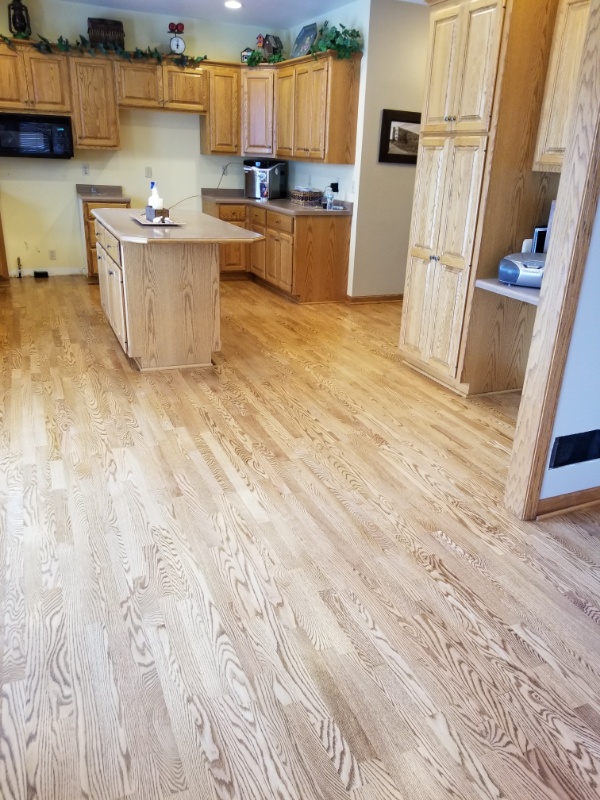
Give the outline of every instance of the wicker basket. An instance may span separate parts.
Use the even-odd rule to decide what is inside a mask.
[[[314,190],[305,190],[293,189],[290,193],[290,202],[303,206],[316,206],[320,204],[322,199],[322,191]]]

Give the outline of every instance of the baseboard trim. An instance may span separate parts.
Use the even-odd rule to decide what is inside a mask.
[[[536,519],[574,511],[593,504],[600,503],[600,487],[594,487],[589,489],[539,500],[536,512]]]
[[[391,303],[402,302],[403,298],[403,294],[396,294],[392,295],[366,296],[355,296],[355,297],[347,295],[345,302],[349,304],[383,303]]]

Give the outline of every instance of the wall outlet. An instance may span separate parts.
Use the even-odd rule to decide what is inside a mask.
[[[56,250],[50,249],[48,252],[48,256],[50,261],[55,261],[56,259]]]
[[[145,176],[147,179],[151,179],[152,177],[152,168],[150,167],[146,167],[145,170]]]
[[[86,176],[90,174],[90,168],[88,163],[84,163],[83,165],[82,163],[82,171],[83,175],[87,175]]]

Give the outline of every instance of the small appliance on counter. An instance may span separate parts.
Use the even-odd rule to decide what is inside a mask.
[[[245,185],[244,196],[249,199],[256,199],[265,201],[285,197],[287,189],[287,163],[270,159],[252,160],[244,160],[244,171]]]
[[[540,253],[524,252],[509,255],[501,259],[499,267],[498,280],[509,285],[521,286],[532,288],[540,288],[544,272],[546,253]]]

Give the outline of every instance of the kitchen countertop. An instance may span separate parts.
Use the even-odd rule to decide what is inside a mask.
[[[334,201],[338,204],[344,206],[344,210],[324,210],[319,207],[306,207],[293,203],[288,199],[279,199],[267,201],[256,200],[245,198],[243,190],[233,189],[223,189],[201,188],[201,198],[219,203],[242,203],[294,216],[306,216],[310,215],[327,216],[352,216],[354,203],[342,201]]]
[[[122,186],[106,185],[76,184],[76,192],[78,197],[84,202],[130,202],[131,198],[122,194]]]
[[[197,211],[179,211],[172,216],[175,221],[183,223],[182,227],[150,226],[141,225],[132,216],[145,218],[145,209],[126,209],[108,208],[92,210],[92,214],[115,236],[122,242],[141,244],[195,243],[204,244],[241,242],[249,243],[265,238],[260,235]]]

